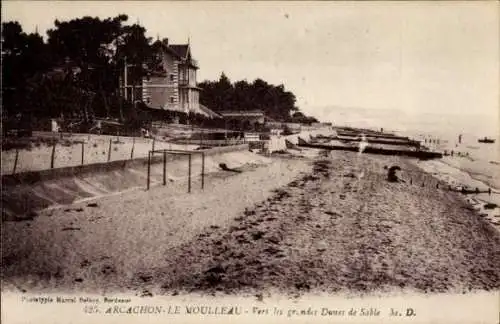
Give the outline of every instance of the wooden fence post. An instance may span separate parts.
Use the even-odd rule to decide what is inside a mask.
[[[189,163],[188,172],[188,193],[192,192],[191,191],[191,154],[189,154],[189,158],[188,159]]]
[[[110,162],[111,158],[112,141],[112,140],[110,137],[109,143],[108,158],[108,162]]]
[[[155,138],[153,138],[152,147],[152,151],[156,150],[155,149]]]
[[[55,156],[56,143],[55,142],[52,149],[51,160],[51,169],[54,168]]]
[[[12,173],[13,174],[15,173],[17,166],[19,154],[19,150],[20,149],[16,148],[16,152],[15,156],[14,165]]]
[[[85,142],[83,140],[81,143],[82,147],[81,159],[81,163],[83,166],[84,162],[84,146]]]
[[[135,142],[135,137],[133,137],[133,143],[131,151],[131,157],[129,158],[133,159],[134,152]]]
[[[151,152],[148,152],[148,160],[147,177],[147,190],[151,189],[150,188],[150,171],[151,165],[150,167],[151,161]]]
[[[163,152],[163,184],[165,187],[166,183],[166,161],[167,153],[165,152]]]
[[[202,171],[201,178],[202,176],[201,181],[201,188],[204,189],[204,179],[205,163],[205,154],[203,151],[202,156],[202,169],[201,173]]]

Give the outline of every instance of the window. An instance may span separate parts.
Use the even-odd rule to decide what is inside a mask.
[[[174,74],[171,73],[170,76],[170,81],[174,81]]]
[[[175,102],[175,98],[172,96],[170,96],[170,103],[174,103]]]

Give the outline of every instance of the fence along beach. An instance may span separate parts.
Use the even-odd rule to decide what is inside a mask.
[[[500,272],[500,234],[456,192],[451,191],[433,174],[421,170],[420,165],[437,161],[418,161],[400,156],[371,154],[358,148],[361,142],[356,142],[357,151],[330,151],[300,146],[268,155],[269,162],[231,172],[222,170],[207,176],[204,191],[197,184],[189,194],[174,181],[171,185],[153,187],[150,191],[136,190],[76,203],[66,207],[42,210],[31,221],[3,222],[4,284],[8,289],[32,291],[52,291],[56,290],[97,292],[127,289],[138,294],[203,293],[253,294],[264,291],[274,294],[305,294],[319,292],[342,294],[458,292],[499,289]],[[400,168],[396,173],[401,181],[387,181],[388,168],[396,165]],[[235,163],[229,160],[224,162],[230,170]],[[19,280],[28,277],[36,279],[32,281]],[[38,241],[36,250],[31,245]]]

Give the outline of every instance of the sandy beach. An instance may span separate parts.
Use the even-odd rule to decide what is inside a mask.
[[[200,189],[199,183],[194,182],[192,194],[186,194],[185,182],[173,182],[166,187],[160,186],[148,191],[141,190],[110,196],[95,200],[96,208],[91,201],[41,212],[39,217],[27,222],[3,222],[3,247],[4,287],[17,287],[21,289],[45,289],[52,291],[111,289],[126,289],[134,275],[143,269],[151,269],[161,262],[171,248],[188,241],[211,226],[222,226],[244,211],[245,206],[251,206],[267,198],[271,191],[292,181],[300,172],[305,172],[310,168],[304,160],[298,159],[286,160],[280,159],[265,167],[258,168],[251,164],[244,167],[242,173],[224,172],[212,173],[206,177],[205,190]]]
[[[3,252],[2,260],[4,289],[19,291],[71,291],[100,293],[120,291],[140,295],[190,293],[213,294],[252,294],[265,291],[294,295],[308,292],[343,293],[358,295],[376,292],[466,292],[476,290],[497,290],[500,286],[500,233],[455,193],[420,184],[438,181],[405,159],[338,151],[314,157],[295,157],[290,154],[276,154],[269,165],[248,167],[241,173],[214,173],[208,177],[206,189],[187,194],[174,186],[156,187],[149,191],[136,191],[95,200],[95,205],[85,202],[66,208],[47,210],[30,222],[3,222]],[[396,165],[402,167],[402,178],[413,177],[412,183],[387,183],[385,166]],[[311,156],[310,150],[301,155]]]

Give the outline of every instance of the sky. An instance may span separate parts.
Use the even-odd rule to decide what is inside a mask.
[[[273,84],[282,84],[296,95],[298,108],[319,118],[331,119],[332,107],[365,109],[375,111],[395,111],[410,115],[436,113],[467,115],[482,115],[498,121],[500,108],[500,71],[499,64],[500,50],[499,5],[496,1],[476,2],[291,2],[243,2],[235,1],[213,2],[173,2],[156,1],[150,2],[100,1],[83,2],[3,1],[2,21],[17,20],[28,33],[37,30],[44,35],[46,30],[52,27],[55,19],[66,20],[87,15],[105,18],[124,13],[128,15],[130,24],[138,22],[146,28],[150,37],[169,38],[169,43],[186,43],[190,38],[192,53],[199,63],[198,81],[218,79],[222,71],[233,81],[245,79],[251,81],[259,77]]]

